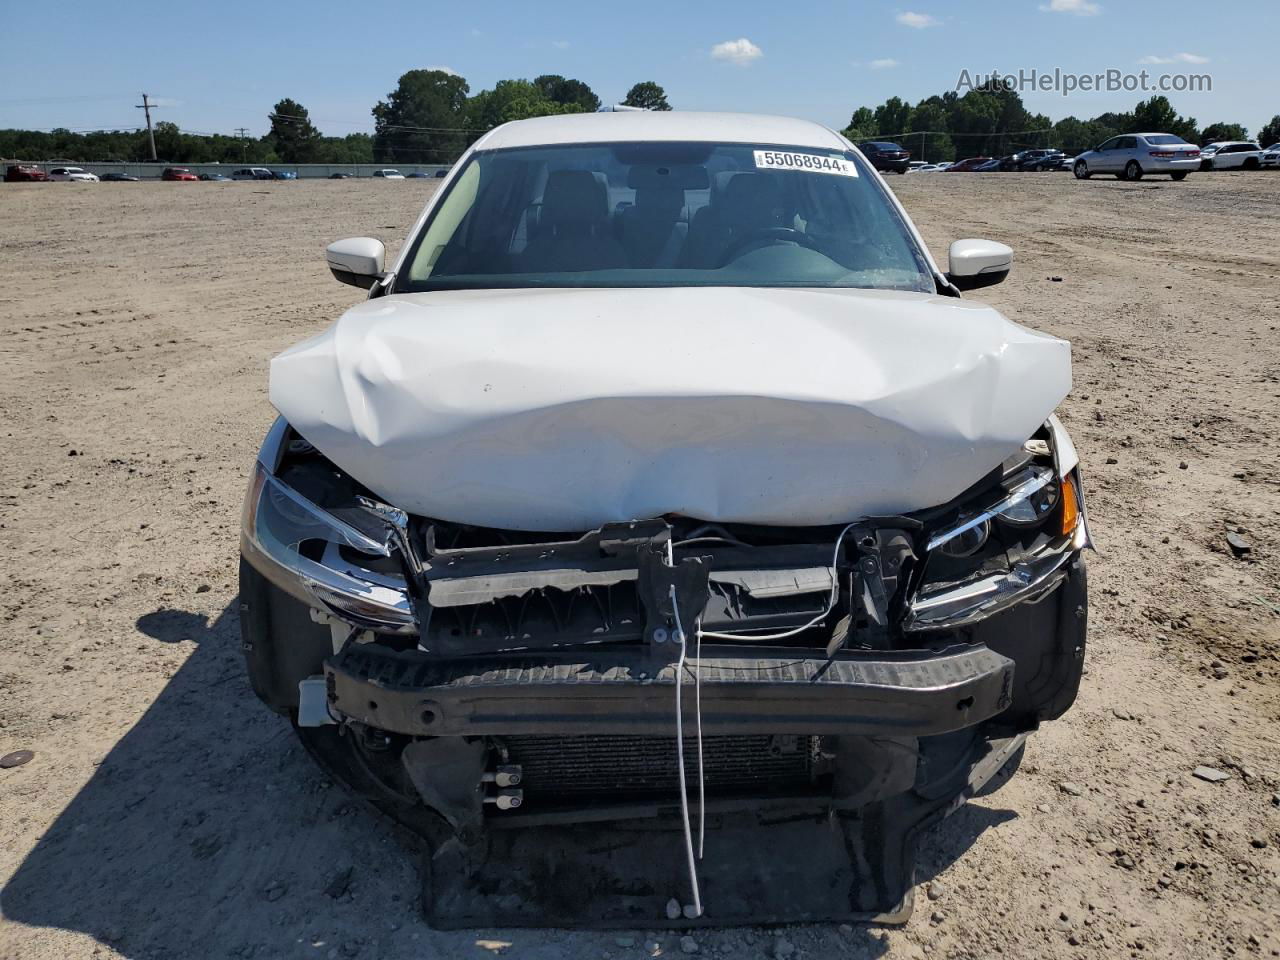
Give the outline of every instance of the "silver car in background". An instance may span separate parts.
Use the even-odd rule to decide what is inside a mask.
[[[1166,133],[1139,133],[1113,137],[1094,149],[1081,154],[1076,158],[1072,169],[1077,179],[1087,179],[1096,174],[1112,174],[1121,179],[1135,181],[1149,174],[1169,174],[1173,180],[1182,180],[1192,171],[1200,168],[1200,148],[1175,135]]]

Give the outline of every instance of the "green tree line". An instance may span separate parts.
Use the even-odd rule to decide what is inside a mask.
[[[288,97],[278,101],[269,114],[270,130],[259,138],[189,133],[166,121],[154,127],[158,159],[173,163],[451,163],[476,139],[500,123],[533,117],[596,111],[602,102],[585,82],[557,75],[503,80],[473,95],[464,77],[447,71],[420,69],[402,74],[395,89],[373,107],[374,134],[322,135],[301,103]],[[875,107],[856,108],[844,132],[854,143],[882,138],[899,140],[919,159],[935,162],[974,156],[999,156],[1029,147],[1057,147],[1069,153],[1082,152],[1119,133],[1145,131],[1171,132],[1196,143],[1247,138],[1246,127],[1221,121],[1199,128],[1196,119],[1179,115],[1165,96],[1152,96],[1125,113],[1109,112],[1084,120],[1071,116],[1055,121],[1026,109],[1019,94],[990,81],[962,95],[952,90],[911,104],[896,96]],[[0,157],[74,161],[149,161],[150,149],[145,130],[106,132],[0,130]],[[621,103],[653,110],[671,110],[664,89],[654,81],[643,81],[632,86]],[[1280,140],[1280,118],[1277,114],[1257,135],[1264,147]]]
[[[508,121],[540,116],[597,111],[602,102],[585,82],[557,75],[499,81],[493,88],[472,95],[465,79],[448,71],[413,69],[400,77],[397,87],[373,107],[374,134],[356,133],[340,137],[324,136],[311,122],[307,108],[292,98],[280,99],[269,114],[270,130],[257,138],[187,132],[170,122],[159,122],[154,129],[157,159],[168,163],[285,164],[314,163],[338,164],[388,162],[421,163],[451,163],[484,132]],[[152,159],[146,130],[79,132],[63,129],[43,131],[0,129],[0,157],[35,160],[144,162]],[[654,110],[671,110],[663,88],[650,80],[633,85],[622,103]]]
[[[844,134],[855,142],[892,138],[911,150],[915,158],[933,163],[976,156],[1002,156],[1025,148],[1054,146],[1072,155],[1092,148],[1114,135],[1136,132],[1169,132],[1193,143],[1247,139],[1247,129],[1239,124],[1219,122],[1200,128],[1195,118],[1180,116],[1165,96],[1155,96],[1136,105],[1133,110],[1125,113],[1108,112],[1086,120],[1070,116],[1054,122],[1044,115],[1027,111],[1019,95],[999,82],[988,82],[962,95],[953,91],[925,98],[913,106],[895,95],[875,108],[863,106],[854,111]],[[1280,114],[1263,127],[1257,138],[1264,147],[1280,141]]]

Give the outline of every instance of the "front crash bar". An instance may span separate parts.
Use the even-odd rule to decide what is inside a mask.
[[[414,736],[625,734],[635,736],[671,736],[675,734],[674,700],[677,665],[657,662],[644,647],[599,647],[538,654],[442,661],[414,651],[397,652],[377,645],[350,642],[324,665],[329,703],[335,714],[384,730]],[[1010,706],[1014,663],[984,646],[953,647],[943,651],[846,651],[829,660],[823,652],[790,648],[764,649],[704,645],[701,666],[702,726],[705,734],[867,734],[921,736],[947,733],[983,722]],[[693,660],[685,666],[683,682],[693,683]]]

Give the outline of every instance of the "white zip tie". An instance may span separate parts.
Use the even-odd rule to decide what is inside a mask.
[[[695,916],[702,916],[702,910],[691,828],[687,791],[683,736],[682,699],[683,673],[686,661],[687,641],[680,619],[675,587],[673,583],[669,588],[680,650],[680,655],[676,666],[675,683],[677,746],[682,816],[687,858],[694,902]],[[670,542],[667,550],[670,557]]]

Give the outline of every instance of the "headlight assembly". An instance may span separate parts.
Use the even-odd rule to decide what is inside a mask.
[[[997,518],[1016,525],[1034,524],[1044,519],[1057,503],[1060,484],[1052,466],[1031,466],[1017,474],[1004,485],[1003,492],[989,506],[961,515],[955,523],[932,534],[926,548],[931,551],[942,547]],[[969,555],[964,553],[949,553],[953,556]]]
[[[927,548],[948,559],[941,579],[932,579],[926,571],[924,581],[908,604],[903,626],[906,631],[949,630],[969,625],[1018,603],[1031,601],[1055,588],[1065,575],[1066,563],[1087,543],[1078,480],[1074,471],[1064,479],[1048,464],[1032,464],[1007,477],[997,491],[986,497],[986,505],[970,508],[928,537]],[[973,557],[971,569],[953,561]],[[1009,526],[1002,535],[997,533],[998,524]],[[998,534],[1000,541],[988,547]]]
[[[242,551],[247,560],[277,586],[311,606],[334,613],[358,626],[394,633],[410,633],[416,629],[412,609],[406,590],[392,578],[370,575],[352,563],[339,567],[333,559],[337,548],[348,548],[373,558],[391,556],[390,539],[378,539],[379,525],[375,522],[365,531],[320,507],[271,474],[260,461],[255,466],[242,517]]]

